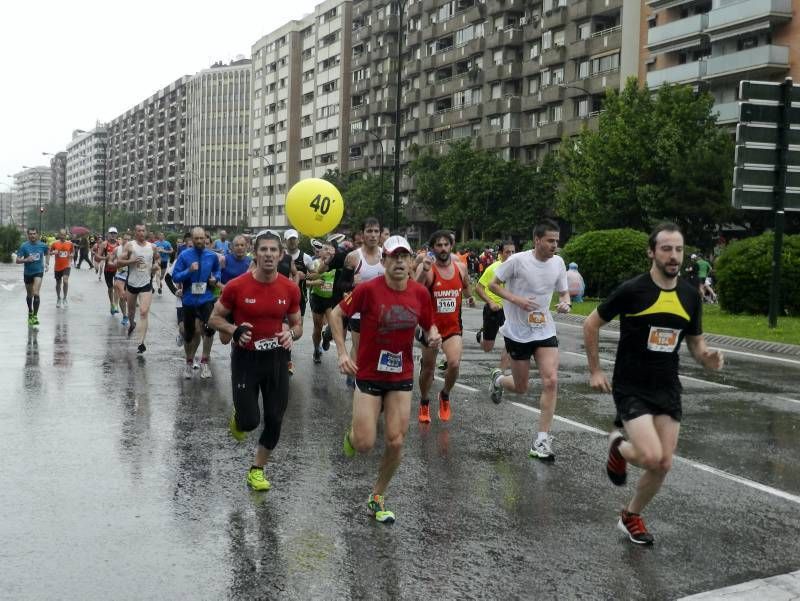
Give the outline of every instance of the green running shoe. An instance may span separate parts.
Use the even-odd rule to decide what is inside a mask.
[[[28,316],[27,321],[28,326],[32,326],[35,325],[33,318],[34,318],[33,314],[31,312]]]
[[[235,410],[234,410],[229,421],[229,430],[232,437],[236,440],[240,442],[244,441],[247,437],[247,433],[239,429],[236,419],[236,414]]]
[[[350,428],[345,433],[343,443],[343,452],[348,458],[352,458],[356,455],[356,451],[351,442],[350,437]]]
[[[247,476],[247,483],[250,488],[255,491],[265,491],[271,488],[270,482],[266,479],[262,468],[251,467]]]
[[[40,324],[38,317],[38,315],[34,314],[31,319],[32,319],[31,325],[35,326],[39,326]]]
[[[368,511],[375,520],[382,523],[394,523],[396,518],[394,513],[386,509],[384,503],[384,496],[382,495],[371,494],[368,500],[367,505]]]

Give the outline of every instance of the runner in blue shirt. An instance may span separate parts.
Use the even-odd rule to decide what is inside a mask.
[[[16,264],[24,264],[24,272],[23,277],[26,290],[26,299],[28,310],[28,326],[39,326],[38,313],[40,302],[39,293],[43,275],[49,268],[49,250],[47,245],[39,239],[36,228],[28,228],[27,233],[28,241],[22,244],[17,252]]]
[[[153,243],[158,249],[160,261],[160,276],[159,281],[158,294],[161,295],[162,293],[163,284],[169,262],[170,256],[173,251],[172,245],[166,240],[163,232],[159,232],[157,235],[158,239]]]
[[[224,255],[230,252],[231,245],[229,241],[227,241],[227,232],[224,230],[219,230],[219,237],[213,244],[213,251],[219,254]]]
[[[182,296],[184,329],[184,348],[186,355],[186,364],[183,377],[189,379],[193,376],[192,369],[193,359],[200,342],[200,334],[202,330],[201,379],[211,378],[212,374],[208,363],[215,330],[208,327],[208,321],[214,306],[214,296],[211,290],[221,278],[218,254],[206,248],[206,235],[203,227],[194,227],[191,232],[193,246],[184,250],[177,259],[173,269],[172,277],[175,282],[182,284],[183,290]]]
[[[248,271],[252,260],[246,253],[247,249],[247,242],[244,236],[238,234],[233,240],[231,248],[232,252],[226,253],[220,260],[222,268],[221,275],[221,281],[222,287],[232,279]]]

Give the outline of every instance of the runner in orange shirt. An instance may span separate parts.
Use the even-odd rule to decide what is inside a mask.
[[[56,286],[57,300],[56,307],[66,307],[68,303],[67,298],[68,294],[71,259],[74,251],[74,246],[72,242],[66,239],[66,231],[62,229],[58,231],[57,240],[52,243],[50,247],[50,254],[55,257],[55,262],[54,273]]]

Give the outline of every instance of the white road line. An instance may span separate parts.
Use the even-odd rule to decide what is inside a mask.
[[[775,398],[785,401],[800,404],[800,400],[790,398],[781,396],[776,396]]]
[[[774,361],[782,362],[796,365],[800,365],[800,360],[796,360],[782,357],[776,357],[770,356],[754,353],[729,349],[721,349],[726,353],[735,354],[752,357]]]
[[[679,378],[695,381],[712,386],[723,388],[732,389],[736,389],[736,387],[731,385],[727,385],[698,378],[693,377],[679,374]]]
[[[455,386],[458,387],[465,389],[469,391],[477,393],[481,391],[473,387],[463,384],[456,382]],[[444,379],[438,376],[434,376],[435,381],[444,382]]]
[[[795,503],[800,504],[800,496],[795,495],[719,469],[675,455],[674,459],[695,468],[748,487]],[[596,434],[606,435],[608,433],[588,425],[555,415],[553,419]],[[541,412],[536,408],[516,402],[510,402],[513,405],[532,412],[539,413]]]

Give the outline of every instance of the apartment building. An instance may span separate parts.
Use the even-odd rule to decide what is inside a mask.
[[[106,194],[109,207],[143,215],[147,222],[176,227],[183,225],[186,208],[185,183],[186,103],[187,85],[192,77],[183,76],[111,121],[107,126]]]
[[[89,206],[101,206],[104,200],[106,187],[106,154],[107,130],[104,124],[98,123],[92,131],[75,130],[71,141],[66,147],[65,185],[66,202]]]
[[[26,221],[29,217],[28,213],[33,209],[44,207],[49,203],[50,193],[50,183],[51,171],[49,166],[37,166],[35,167],[27,168],[20,172],[14,174],[14,192],[12,199],[11,216],[14,222],[24,228],[30,226],[38,227],[38,220],[32,224]]]
[[[611,0],[408,0],[402,15],[403,49],[402,81],[399,95],[396,84],[398,31],[401,19],[396,4],[387,0],[353,0],[353,46],[350,169],[378,172],[381,146],[389,165],[393,165],[395,102],[400,101],[401,165],[405,165],[413,158],[409,151],[411,145],[431,146],[444,151],[448,142],[471,137],[478,147],[493,150],[506,159],[533,162],[558,145],[563,136],[577,134],[584,126],[594,126],[606,89],[620,87],[628,77],[639,74],[641,7],[638,1]],[[405,199],[414,185],[412,178],[401,179],[401,194]],[[413,222],[418,216],[413,203],[407,207],[407,215]]]
[[[183,221],[188,224],[200,224],[212,227],[238,227],[247,220],[249,200],[250,101],[251,61],[241,57],[227,65],[220,62],[192,77],[186,86],[186,134],[184,184],[187,201]]]
[[[0,225],[6,225],[11,223],[11,213],[14,193],[10,191],[8,192],[0,192]]]
[[[67,153],[64,151],[53,154],[50,161],[51,175],[51,180],[50,197],[51,203],[62,205],[66,200],[66,169]]]
[[[741,80],[783,81],[786,76],[800,78],[800,19],[793,19],[793,14],[800,12],[800,0],[646,0],[647,42],[646,81],[651,88],[657,88],[666,83],[689,84],[709,90],[715,98],[715,107],[721,124],[735,124],[738,120],[738,87]]]
[[[292,21],[263,37],[252,46],[252,68],[253,72],[250,156],[250,205],[249,224],[254,227],[286,227],[285,202],[286,194],[293,184],[302,179],[323,176],[327,170],[348,170],[351,63],[351,1],[327,0],[316,6],[313,12],[299,20]]]

